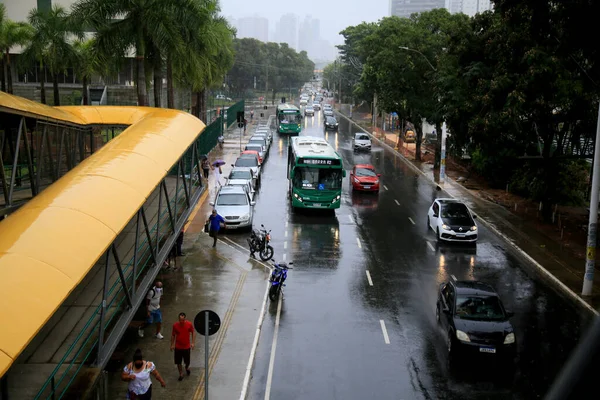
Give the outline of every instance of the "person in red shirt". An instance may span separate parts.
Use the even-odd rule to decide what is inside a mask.
[[[179,321],[173,324],[170,349],[174,352],[174,361],[178,368],[180,378],[177,380],[182,381],[184,377],[182,366],[182,361],[184,362],[187,375],[189,376],[191,372],[190,369],[190,357],[191,349],[195,348],[196,334],[195,329],[190,321],[186,320],[186,314],[182,312],[179,315]],[[191,335],[191,343],[190,340],[190,333]]]

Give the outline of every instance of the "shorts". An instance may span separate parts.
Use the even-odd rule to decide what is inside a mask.
[[[191,365],[190,364],[190,348],[186,349],[179,349],[175,348],[174,351],[174,361],[176,365],[181,365],[183,359],[184,364],[187,366]]]
[[[149,324],[158,323],[162,323],[162,313],[160,309],[158,309],[150,312],[150,314],[147,319],[147,323]]]

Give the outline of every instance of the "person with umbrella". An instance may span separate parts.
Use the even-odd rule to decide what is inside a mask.
[[[222,186],[221,179],[222,171],[221,166],[225,164],[225,160],[220,159],[213,162],[212,166],[215,172],[215,188]]]

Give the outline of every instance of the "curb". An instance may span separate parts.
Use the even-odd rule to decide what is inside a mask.
[[[485,226],[509,244],[510,247],[530,263],[561,290],[580,305],[592,313],[597,317],[600,313],[571,289],[553,275],[532,257],[517,245],[507,236],[496,228],[493,224],[478,216],[478,220],[482,222]],[[341,116],[374,139],[381,145],[391,151],[406,164],[422,176],[433,185],[442,189],[450,198],[455,198],[444,190],[444,187],[431,180],[424,172],[404,156],[389,145],[372,134],[340,112],[335,111]]]

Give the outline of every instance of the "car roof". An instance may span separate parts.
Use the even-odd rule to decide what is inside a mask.
[[[337,119],[333,116],[327,116],[327,119],[330,120],[335,120]]]
[[[453,281],[449,282],[455,287],[457,294],[466,295],[477,295],[494,296],[498,296],[497,292],[494,289],[491,285],[484,282],[478,281]]]
[[[244,155],[253,155],[258,156],[258,151],[254,150],[245,150],[241,152],[242,157]]]
[[[356,134],[355,132],[355,137],[360,136],[358,135],[362,136],[363,136],[363,135],[368,137],[370,141],[370,138],[368,134],[363,132],[357,132]]]
[[[437,198],[436,201],[437,201],[441,204],[448,204],[452,203],[465,204],[460,201],[456,199],[450,198]]]
[[[241,171],[253,173],[252,168],[248,167],[233,167],[230,172],[231,173],[237,171]]]
[[[265,137],[264,136],[260,136],[252,135],[254,136],[250,137],[249,141],[255,140],[259,140],[264,141],[265,139]]]
[[[231,185],[231,186],[226,185],[221,187],[219,191],[219,195],[222,194],[245,194],[247,193],[242,187],[238,186]]]
[[[362,168],[375,170],[374,166],[369,164],[358,164],[354,166],[356,167],[354,168]]]

